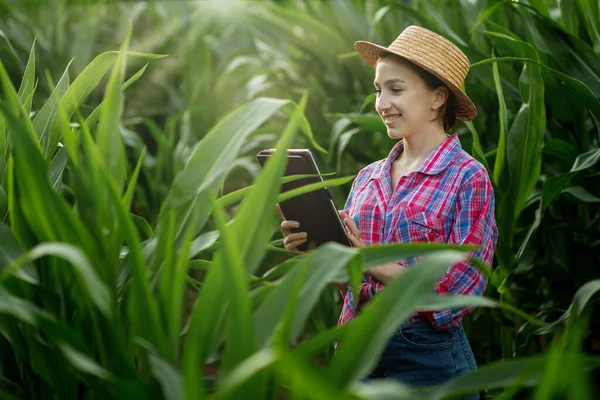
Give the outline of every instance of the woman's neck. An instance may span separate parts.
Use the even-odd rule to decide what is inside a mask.
[[[435,130],[427,132],[423,131],[415,135],[412,135],[403,139],[404,143],[401,155],[397,160],[401,165],[419,165],[426,159],[429,154],[444,142],[447,138],[446,133],[442,130],[435,129]]]

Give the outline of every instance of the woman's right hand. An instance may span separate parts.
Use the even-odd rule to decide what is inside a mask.
[[[299,252],[298,247],[307,241],[307,232],[291,232],[291,229],[298,228],[301,226],[297,221],[289,220],[284,220],[281,224],[281,228],[284,236],[283,243],[286,250],[292,252]]]
[[[291,220],[287,221],[278,203],[276,207],[282,219],[281,227],[284,238],[283,243],[286,250],[295,253],[305,253],[307,252],[297,250],[299,246],[307,241],[307,232],[302,232],[292,233],[291,229],[299,228],[300,226],[299,222]],[[345,295],[347,288],[347,283],[339,282],[333,282],[334,285]]]
[[[281,227],[284,238],[283,243],[286,250],[292,252],[299,253],[298,247],[307,241],[307,232],[291,232],[291,229],[295,229],[300,227],[299,222],[291,220],[287,220],[281,209],[277,203],[277,208],[283,220],[281,224]]]

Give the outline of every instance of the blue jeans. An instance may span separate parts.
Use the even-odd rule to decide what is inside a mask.
[[[474,356],[462,325],[443,331],[436,330],[427,319],[414,323],[408,320],[398,329],[388,342],[375,369],[369,375],[365,380],[392,378],[414,387],[428,387],[441,384],[459,376],[473,371],[477,368]],[[468,400],[479,399],[479,394],[475,393],[464,397]]]

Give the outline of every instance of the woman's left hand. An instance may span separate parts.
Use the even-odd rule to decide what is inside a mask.
[[[360,232],[356,224],[352,218],[345,212],[340,210],[339,214],[346,228],[347,232],[347,236],[353,247],[363,247],[366,245],[362,242]]]

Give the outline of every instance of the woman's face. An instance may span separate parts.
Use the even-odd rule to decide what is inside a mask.
[[[445,101],[445,95],[438,89],[430,90],[424,81],[408,62],[392,57],[386,57],[379,61],[376,67],[374,84],[377,91],[376,108],[387,128],[389,137],[393,139],[404,138],[429,129],[429,125],[435,123],[438,111]]]

